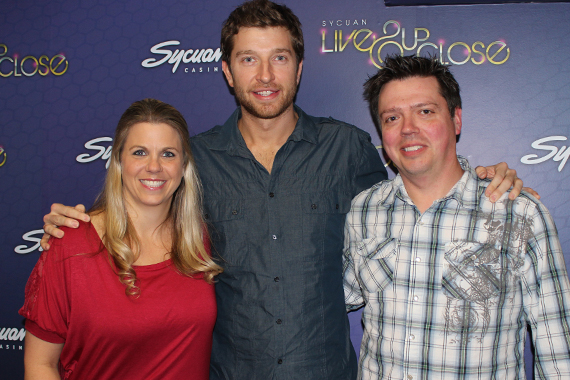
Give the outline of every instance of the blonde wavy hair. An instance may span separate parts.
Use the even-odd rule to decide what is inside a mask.
[[[181,113],[172,106],[158,100],[149,98],[135,102],[124,112],[115,131],[111,157],[103,191],[101,192],[90,211],[92,214],[105,213],[105,223],[102,241],[109,254],[110,259],[120,280],[126,287],[126,295],[137,296],[141,293],[137,283],[137,277],[133,266],[140,244],[137,234],[128,215],[123,194],[121,155],[128,133],[133,125],[144,122],[169,125],[177,131],[181,140],[183,151],[183,177],[178,188],[174,193],[168,216],[163,223],[172,222],[172,246],[170,252],[172,261],[179,272],[188,276],[202,273],[206,282],[212,283],[215,275],[221,273],[222,268],[214,262],[206,250],[204,243],[206,231],[203,218],[202,199],[202,188],[196,170],[189,142],[189,134],[187,124]]]

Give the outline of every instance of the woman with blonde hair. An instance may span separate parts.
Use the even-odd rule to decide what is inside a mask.
[[[213,279],[222,270],[211,258],[201,205],[201,189],[190,148],[187,125],[181,114],[171,106],[152,98],[133,103],[123,114],[117,127],[104,188],[90,212],[91,222],[81,222],[78,229],[65,229],[65,238],[52,241],[50,250],[42,254],[28,281],[25,303],[19,313],[26,318],[25,365],[25,379],[208,379],[209,363],[216,309]]]

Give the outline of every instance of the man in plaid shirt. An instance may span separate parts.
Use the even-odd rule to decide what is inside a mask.
[[[524,192],[513,201],[505,195],[494,204],[483,195],[489,181],[479,179],[467,160],[456,155],[456,138],[462,127],[459,86],[446,66],[433,59],[412,56],[386,58],[385,67],[365,83],[365,95],[381,128],[383,147],[400,173],[392,180],[379,183],[355,197],[345,227],[344,273],[347,310],[353,310],[365,305],[363,313],[364,333],[360,352],[359,379],[525,379],[524,352],[527,325],[531,327],[535,358],[535,375],[537,379],[570,379],[570,287],[556,228],[548,211],[537,199]]]

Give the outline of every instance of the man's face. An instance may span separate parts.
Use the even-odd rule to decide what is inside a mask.
[[[382,135],[383,148],[399,170],[400,174],[405,178],[411,179],[432,176],[436,178],[457,163],[456,154],[456,136],[461,132],[461,109],[457,107],[454,118],[451,117],[446,101],[439,91],[439,85],[435,77],[414,77],[401,80],[394,80],[385,84],[380,93],[379,102],[379,111]]]
[[[292,107],[302,69],[302,62],[297,63],[291,40],[290,34],[284,27],[269,27],[267,28],[240,28],[238,34],[233,37],[234,46],[230,56],[231,70],[226,62],[222,62],[222,68],[230,86],[234,88],[237,99],[244,111],[258,118],[269,119],[277,117],[287,110]]]

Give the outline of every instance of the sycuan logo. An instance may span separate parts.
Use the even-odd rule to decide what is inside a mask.
[[[5,341],[23,341],[25,337],[26,331],[24,328],[19,329],[17,328],[1,328],[0,331],[0,340]]]
[[[68,70],[68,62],[65,56],[61,54],[57,54],[51,57],[51,58],[46,55],[42,55],[38,58],[32,55],[28,55],[20,59],[19,54],[14,54],[11,56],[6,56],[8,52],[8,47],[4,44],[0,44],[0,76],[5,77],[19,77],[23,75],[29,77],[39,74],[41,76],[46,76],[50,74],[57,76],[63,75]]]
[[[112,143],[113,139],[110,137],[101,137],[90,140],[83,145],[87,150],[97,151],[97,154],[85,153],[81,154],[76,157],[76,161],[80,163],[88,163],[96,160],[100,158],[106,162],[106,170],[109,166],[109,159],[111,156],[112,147]],[[110,143],[106,146],[100,145],[97,144],[105,142]]]
[[[521,160],[522,164],[532,165],[541,163],[551,159],[556,162],[561,162],[558,166],[558,171],[561,172],[570,156],[570,149],[565,145],[559,148],[559,147],[547,143],[558,141],[566,141],[568,137],[562,136],[549,136],[537,140],[532,143],[531,147],[540,151],[548,151],[549,153],[541,157],[536,154],[529,154],[522,157]]]
[[[16,246],[14,250],[16,254],[27,254],[37,250],[41,252],[43,250],[40,245],[41,239],[44,233],[43,229],[38,230],[33,230],[26,233],[22,236],[22,240],[23,240],[29,243],[21,245]]]
[[[23,350],[23,345],[19,343],[16,344],[16,342],[22,342],[24,339],[27,331],[23,328],[17,329],[19,328],[9,328],[11,327],[5,328],[0,328],[0,350],[19,350],[19,351]]]
[[[175,40],[171,40],[156,44],[150,48],[150,53],[163,57],[159,59],[155,58],[148,58],[142,61],[141,65],[146,68],[152,68],[157,67],[166,63],[172,65],[172,73],[175,73],[181,63],[187,64],[191,63],[196,64],[218,62],[221,58],[222,53],[220,48],[214,49],[210,48],[192,49],[183,50],[179,49],[172,50],[168,47],[180,45],[180,41]],[[194,66],[190,72],[187,66],[184,70],[186,73],[191,72],[210,72],[210,67],[198,67],[198,71]],[[212,67],[212,72],[218,72],[218,67]]]

